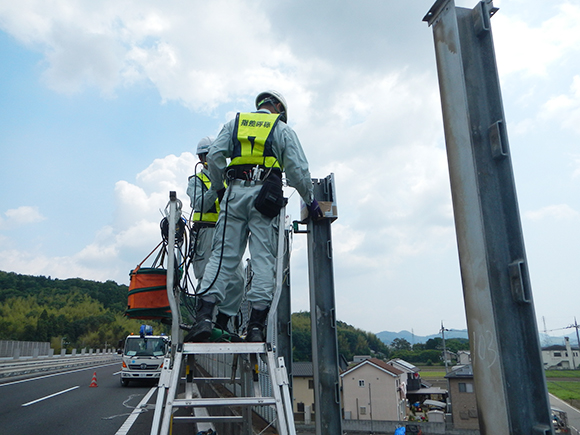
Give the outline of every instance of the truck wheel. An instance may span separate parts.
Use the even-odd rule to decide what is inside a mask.
[[[127,387],[129,384],[129,380],[125,378],[122,378],[121,376],[120,381],[122,387]]]

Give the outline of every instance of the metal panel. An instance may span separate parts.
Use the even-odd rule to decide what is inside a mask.
[[[479,413],[480,428],[482,435],[526,434],[552,434],[550,412],[522,233],[491,31],[490,17],[496,10],[490,0],[479,2],[473,10],[456,8],[452,0],[438,0],[425,18],[433,28],[457,238]]]
[[[324,218],[318,221],[309,220],[307,225],[308,229],[308,249],[312,343],[314,382],[314,390],[316,407],[316,435],[331,435],[342,434],[342,424],[339,382],[338,349],[337,340],[331,231],[331,219]],[[335,202],[334,193],[334,177],[333,173],[324,179],[313,179],[314,189],[314,194],[318,201]]]

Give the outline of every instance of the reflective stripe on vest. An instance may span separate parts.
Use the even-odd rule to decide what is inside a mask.
[[[215,203],[211,209],[207,212],[203,213],[196,211],[193,216],[193,222],[208,222],[215,223],[217,222],[220,209],[219,204],[219,200],[216,198]],[[211,183],[209,179],[202,171],[195,175],[200,179],[208,190],[210,189]]]
[[[277,168],[281,168],[280,164],[273,153],[272,146],[272,133],[280,116],[279,114],[259,113],[238,113],[236,117],[235,129],[233,133],[234,149],[232,155],[232,160],[229,166],[246,165],[260,165],[268,168],[272,167]]]

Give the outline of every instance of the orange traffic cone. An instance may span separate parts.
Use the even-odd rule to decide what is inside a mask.
[[[94,372],[91,383],[90,383],[89,387],[95,387],[99,386],[97,384],[96,372]]]

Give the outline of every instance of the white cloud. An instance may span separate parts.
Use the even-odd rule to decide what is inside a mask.
[[[514,13],[509,15],[500,10],[493,18],[493,28],[496,52],[501,74],[506,75],[521,72],[529,75],[546,76],[549,70],[558,63],[577,53],[580,41],[580,6],[562,0],[556,7],[556,13],[535,26]],[[530,7],[527,4],[521,7]]]
[[[15,209],[9,209],[4,213],[6,217],[5,219],[0,217],[0,230],[7,230],[14,229],[33,224],[38,223],[46,219],[39,211],[37,206],[22,206]]]
[[[547,120],[553,121],[561,125],[563,128],[568,129],[580,134],[580,75],[575,75],[572,80],[568,93],[559,95],[551,98],[545,104],[542,112],[541,117]]]
[[[79,277],[104,281],[112,278],[120,283],[128,283],[128,274],[161,240],[159,225],[163,217],[159,210],[164,210],[169,200],[169,191],[175,191],[183,204],[183,214],[188,217],[190,211],[188,198],[185,192],[187,185],[187,178],[192,172],[197,158],[187,151],[179,156],[169,155],[162,159],[157,159],[147,168],[137,175],[135,184],[122,180],[115,185],[116,204],[115,215],[112,224],[103,227],[95,236],[94,241],[80,251],[67,257],[52,258],[46,255],[18,249],[0,251],[1,270],[13,270],[32,275],[50,275],[63,278],[70,277]],[[43,218],[34,207],[22,207],[5,212],[9,219],[0,222],[0,228],[5,229],[40,221]],[[10,235],[5,235],[6,241],[10,241]],[[152,262],[153,257],[147,261]]]
[[[4,2],[0,6],[0,27],[24,43],[42,52],[46,61],[45,79],[54,90],[70,93],[80,91],[85,85],[96,86],[111,95],[116,87],[141,81],[153,83],[158,89],[163,100],[176,100],[197,110],[206,110],[251,91],[255,92],[270,83],[291,82],[287,77],[301,66],[284,44],[269,37],[270,20],[256,3],[219,1],[193,3],[181,1],[160,4],[153,1],[104,1],[89,5],[82,1],[56,0],[48,3],[38,0],[27,0],[17,4]],[[232,75],[232,65],[237,73]]]
[[[550,205],[534,211],[529,211],[524,214],[528,219],[536,221],[546,219],[559,221],[568,220],[577,220],[580,216],[580,212],[574,209],[567,204],[559,204],[555,205]]]

